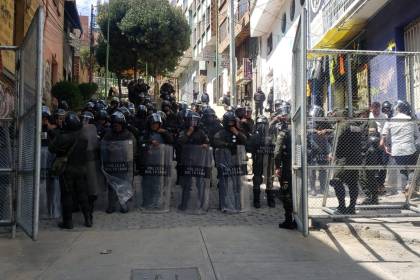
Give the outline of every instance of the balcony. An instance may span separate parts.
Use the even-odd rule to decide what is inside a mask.
[[[239,5],[235,17],[235,38],[236,46],[241,45],[244,40],[250,36],[250,16],[249,5],[246,5],[245,8],[239,9]],[[220,33],[219,51],[222,53],[229,47],[230,43],[228,28],[229,26],[229,19],[227,18],[220,26]]]
[[[370,18],[376,14],[390,0],[371,0],[367,1],[363,0],[337,0],[324,2],[317,15],[312,19],[310,24],[311,32],[311,47],[320,48],[340,48],[344,46],[356,35],[364,28]]]

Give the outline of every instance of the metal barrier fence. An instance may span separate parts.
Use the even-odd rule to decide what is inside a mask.
[[[307,100],[308,108],[306,141],[307,147],[307,175],[309,217],[373,217],[420,216],[419,182],[420,168],[420,120],[417,118],[420,106],[420,53],[355,51],[343,50],[308,50],[307,61]]]
[[[293,170],[292,175],[292,190],[295,222],[297,222],[299,230],[306,236],[309,234],[307,201],[307,194],[306,179],[307,175],[306,160],[306,109],[306,102],[304,93],[306,86],[306,70],[307,22],[307,16],[306,9],[303,9],[297,31],[293,48],[293,73],[294,83],[293,98],[291,114],[292,130],[292,166]]]
[[[37,239],[38,229],[38,216],[40,169],[41,120],[43,69],[42,53],[43,47],[44,11],[40,8],[35,15],[22,45],[18,47],[10,46],[0,46],[0,50],[14,52],[16,57],[14,80],[16,87],[12,111],[9,115],[0,119],[0,225],[11,226],[14,235],[16,224],[33,239]]]

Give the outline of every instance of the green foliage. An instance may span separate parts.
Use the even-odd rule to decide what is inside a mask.
[[[148,64],[150,72],[156,75],[165,74],[168,72],[173,71],[184,51],[189,48],[190,30],[189,25],[180,9],[174,7],[166,0],[113,0],[109,9],[110,27],[110,68],[114,72],[121,72],[122,68],[128,69]],[[107,29],[108,9],[104,6],[101,7],[98,22],[101,28],[103,34],[107,34]],[[103,40],[98,47],[96,56],[100,65],[104,65],[104,50],[105,41]]]
[[[59,101],[63,100],[67,101],[71,109],[76,111],[77,110],[83,105],[83,98],[80,91],[78,85],[75,83],[66,81],[62,81],[57,83],[52,87],[51,91],[52,95],[58,99]]]
[[[80,92],[85,102],[89,100],[96,93],[98,89],[98,85],[95,83],[83,83],[78,85]]]

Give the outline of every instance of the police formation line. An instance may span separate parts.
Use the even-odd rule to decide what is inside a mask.
[[[102,100],[91,100],[80,113],[70,111],[66,102],[62,101],[52,114],[47,106],[43,107],[42,183],[46,190],[44,206],[50,217],[63,217],[59,227],[67,229],[73,228],[72,212],[82,211],[87,228],[92,226],[94,209],[99,197],[106,191],[107,213],[119,212],[126,213],[133,207],[140,207],[143,211],[158,212],[170,211],[172,187],[181,186],[182,191],[178,203],[178,210],[201,214],[209,209],[210,186],[217,187],[219,192],[219,209],[225,213],[236,213],[246,210],[250,205],[247,187],[247,153],[252,153],[253,165],[253,206],[260,209],[260,188],[265,178],[268,207],[275,207],[275,194],[273,188],[273,179],[276,174],[282,186],[282,199],[285,210],[285,221],[279,226],[290,229],[297,228],[292,216],[290,152],[291,137],[289,121],[290,103],[276,101],[276,113],[271,121],[263,115],[258,116],[255,123],[251,117],[252,113],[249,107],[228,108],[222,120],[218,119],[214,110],[205,103],[188,105],[184,102],[178,103],[169,95],[163,95],[159,111],[148,94],[140,94],[134,103],[121,101],[114,96],[109,103]]]

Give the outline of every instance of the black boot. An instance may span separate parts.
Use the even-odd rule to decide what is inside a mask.
[[[91,227],[93,226],[92,216],[90,212],[88,211],[85,212],[85,210],[83,214],[85,220],[85,224],[84,224],[85,226],[90,228]]]
[[[64,220],[64,218],[62,223],[61,221],[58,225],[59,228],[64,229],[73,229],[74,225],[73,227],[73,223],[72,220]]]
[[[285,214],[285,221],[283,223],[279,224],[279,228],[284,229],[286,229],[293,230],[297,228],[297,225],[293,218],[292,214]]]
[[[260,198],[260,190],[259,186],[257,187],[254,186],[253,191],[253,203],[254,207],[258,209],[259,208],[261,207]]]
[[[275,206],[275,195],[273,190],[266,190],[267,198],[267,203],[270,208],[274,208]]]

